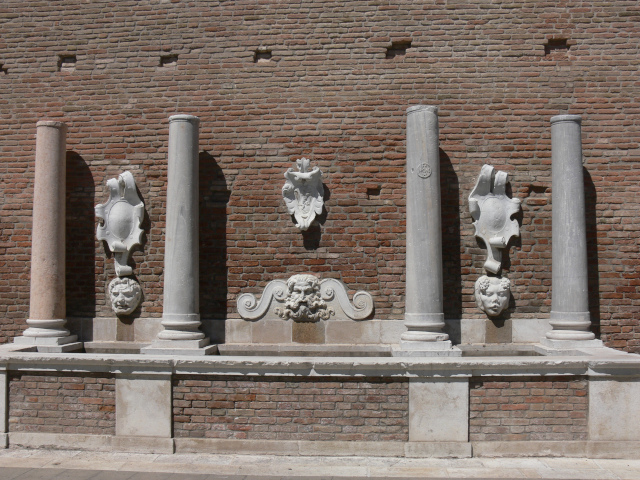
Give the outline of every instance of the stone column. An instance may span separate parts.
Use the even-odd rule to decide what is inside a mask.
[[[579,341],[581,346],[586,346],[582,341],[594,340],[594,335],[590,330],[590,316],[588,306],[588,284],[584,183],[582,160],[581,133],[581,117],[576,115],[559,115],[551,118],[552,162],[552,304],[550,320],[553,329],[545,335],[549,341],[542,342],[553,346],[561,346],[567,343],[553,341]]]
[[[444,326],[443,299],[443,277],[442,266],[440,173],[437,107],[418,105],[407,109],[407,167],[406,268],[405,323],[407,330],[401,337],[400,350],[418,351],[451,350],[451,343],[448,339],[448,335],[442,332]]]
[[[141,351],[152,354],[171,353],[203,355],[215,351],[216,346],[208,346],[209,341],[200,330],[199,297],[199,162],[198,154],[199,138],[198,132],[199,117],[187,115],[173,115],[169,119],[167,205],[166,219],[163,316],[161,324],[165,329],[158,334],[158,340]]]
[[[32,244],[30,298],[30,311],[27,323],[29,327],[24,332],[22,337],[16,337],[14,343],[37,346],[39,351],[57,352],[77,350],[83,347],[65,327],[66,320],[65,269],[65,233],[66,175],[66,125],[58,121],[41,121],[37,123],[35,173],[32,224]]]

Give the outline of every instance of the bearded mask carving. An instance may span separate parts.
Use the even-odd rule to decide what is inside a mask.
[[[291,276],[287,282],[287,296],[284,302],[283,308],[276,309],[276,313],[283,319],[290,319],[300,321],[308,321],[313,322],[328,319],[334,313],[333,309],[329,308],[320,293],[320,284],[318,278],[312,275],[306,275],[304,274]]]

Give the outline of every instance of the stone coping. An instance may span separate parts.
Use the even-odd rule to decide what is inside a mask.
[[[443,357],[354,357],[234,356],[168,356],[117,354],[54,353],[21,352],[4,346],[0,348],[0,370],[75,372],[105,372],[117,374],[148,375],[200,374],[260,376],[275,376],[402,377],[406,378],[508,376],[569,375],[640,377],[640,355],[630,354],[606,348],[583,349],[581,355],[574,351],[567,355],[558,352],[551,356]]]

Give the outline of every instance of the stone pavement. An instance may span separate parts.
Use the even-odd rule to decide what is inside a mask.
[[[531,478],[556,479],[640,479],[640,460],[626,460],[563,458],[528,458],[506,459],[484,458],[458,459],[425,459],[382,457],[321,457],[249,455],[103,453],[87,451],[7,449],[0,451],[0,480],[86,480],[161,480],[170,479],[191,480],[252,479],[269,480],[282,478],[293,479],[362,479],[366,478],[441,479],[469,478],[478,479],[508,479]]]

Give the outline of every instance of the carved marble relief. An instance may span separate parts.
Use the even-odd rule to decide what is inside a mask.
[[[500,171],[494,172],[494,167],[485,164],[482,168],[476,184],[469,197],[469,208],[474,221],[475,235],[483,241],[487,249],[487,258],[484,265],[485,270],[496,275],[501,271],[502,252],[512,238],[520,235],[518,221],[510,218],[520,210],[520,200],[509,198],[506,194],[506,188],[508,180],[508,173]]]
[[[119,177],[108,180],[109,198],[107,202],[96,206],[95,211],[99,221],[96,233],[98,240],[105,241],[114,255],[115,270],[118,277],[124,277],[133,273],[133,268],[128,265],[131,252],[137,247],[141,245],[143,232],[141,226],[144,216],[144,204],[138,195],[134,178],[130,172],[125,171]],[[141,298],[141,288],[134,278],[117,278],[109,284],[109,291],[113,310],[119,315],[130,314],[137,306]],[[114,295],[115,292],[126,292],[121,295]]]
[[[136,309],[140,302],[142,295],[141,287],[137,281],[130,277],[125,277],[123,278],[117,277],[111,281],[108,287],[108,291],[114,312],[118,315],[129,315]]]
[[[290,277],[286,282],[282,280],[274,280],[268,283],[259,301],[252,293],[246,293],[239,296],[237,302],[238,311],[241,317],[246,320],[256,320],[260,319],[273,320],[277,319],[292,320],[302,322],[314,322],[331,318],[341,319],[348,318],[355,320],[364,320],[373,313],[373,298],[369,293],[362,291],[356,292],[353,297],[353,305],[349,300],[346,287],[341,281],[334,279],[327,279],[321,280],[311,274],[302,274]]]
[[[288,210],[289,214],[294,216],[296,223],[296,227],[302,231],[306,231],[314,221],[317,215],[322,213],[323,206],[324,188],[322,182],[322,173],[317,166],[309,171],[310,165],[310,159],[302,158],[296,161],[298,172],[293,171],[290,167],[284,174],[286,181],[282,189],[282,195]]]
[[[506,277],[500,278],[483,275],[475,282],[475,297],[477,306],[489,316],[496,316],[501,314],[508,306],[510,295],[510,282]]]

